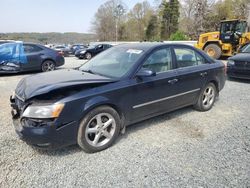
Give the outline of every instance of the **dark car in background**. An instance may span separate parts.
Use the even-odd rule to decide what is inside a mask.
[[[246,79],[250,79],[250,43],[246,45],[245,45],[240,49],[240,53],[236,54],[235,56],[228,58],[227,67],[227,74],[229,78],[235,78]]]
[[[13,120],[17,134],[26,142],[37,147],[44,148],[59,147],[77,143],[83,149],[88,152],[95,152],[103,150],[112,145],[120,133],[125,131],[125,126],[168,112],[187,106],[193,106],[200,111],[206,111],[211,109],[220,91],[225,85],[225,66],[221,61],[213,60],[203,52],[187,45],[155,43],[124,44],[111,48],[103,52],[86,63],[77,70],[61,70],[27,77],[18,82],[14,95],[10,98]]]
[[[62,54],[64,57],[68,57],[70,53],[70,49],[67,47],[63,45],[56,45],[58,46],[54,46],[53,49],[58,52]]]
[[[76,54],[74,55],[80,59],[89,59],[87,60],[91,59],[91,58],[107,49],[112,47],[112,45],[108,44],[99,44],[95,45],[92,45],[90,46],[86,49],[80,51],[80,52]]]
[[[71,54],[75,55],[76,51],[81,50],[88,48],[88,46],[87,45],[79,44],[75,44],[71,46],[70,49],[70,54]]]
[[[0,73],[14,73],[28,71],[44,71],[42,72],[51,71],[55,69],[55,68],[60,66],[64,64],[64,57],[59,53],[54,50],[51,49],[39,44],[29,43],[17,42],[7,43],[0,45]]]

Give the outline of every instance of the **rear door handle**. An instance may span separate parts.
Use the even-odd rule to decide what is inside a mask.
[[[204,72],[200,73],[200,76],[205,77],[207,74],[207,72]]]
[[[177,80],[179,79],[173,79],[168,81],[169,84],[173,84],[179,81]]]

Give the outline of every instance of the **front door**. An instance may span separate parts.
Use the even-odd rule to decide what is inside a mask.
[[[156,114],[170,110],[175,107],[175,101],[173,96],[176,95],[176,88],[175,84],[176,78],[176,72],[172,68],[172,59],[171,48],[165,47],[156,50],[148,57],[141,68],[146,68],[156,72],[156,76],[147,77],[141,78],[134,78],[135,85],[133,87],[132,85],[131,101],[134,101],[131,106],[132,110],[131,116],[132,120],[130,121],[137,121],[142,119],[146,119],[147,117],[152,116]]]

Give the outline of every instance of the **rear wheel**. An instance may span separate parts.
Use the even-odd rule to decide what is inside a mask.
[[[214,84],[212,83],[210,83],[205,86],[205,87],[201,92],[198,99],[197,103],[194,105],[195,109],[199,110],[200,111],[207,111],[211,109],[215,101],[217,94],[217,90]]]
[[[46,72],[55,70],[55,63],[54,62],[50,60],[47,60],[43,62],[41,68],[43,72]]]
[[[118,113],[112,108],[108,106],[102,106],[93,110],[87,114],[81,122],[79,127],[77,141],[79,146],[84,150],[89,153],[97,152],[105,149],[111,146],[119,135],[121,125],[121,121]]]
[[[222,51],[220,47],[216,44],[210,44],[206,46],[204,50],[209,56],[215,59],[219,59],[221,57]]]

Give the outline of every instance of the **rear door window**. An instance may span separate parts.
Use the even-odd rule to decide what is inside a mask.
[[[24,46],[24,52],[27,53],[32,53],[42,51],[43,49],[35,45],[26,44],[22,45]]]
[[[176,56],[177,66],[179,68],[194,66],[205,64],[206,62],[204,58],[194,50],[187,48],[174,48],[175,56]]]

